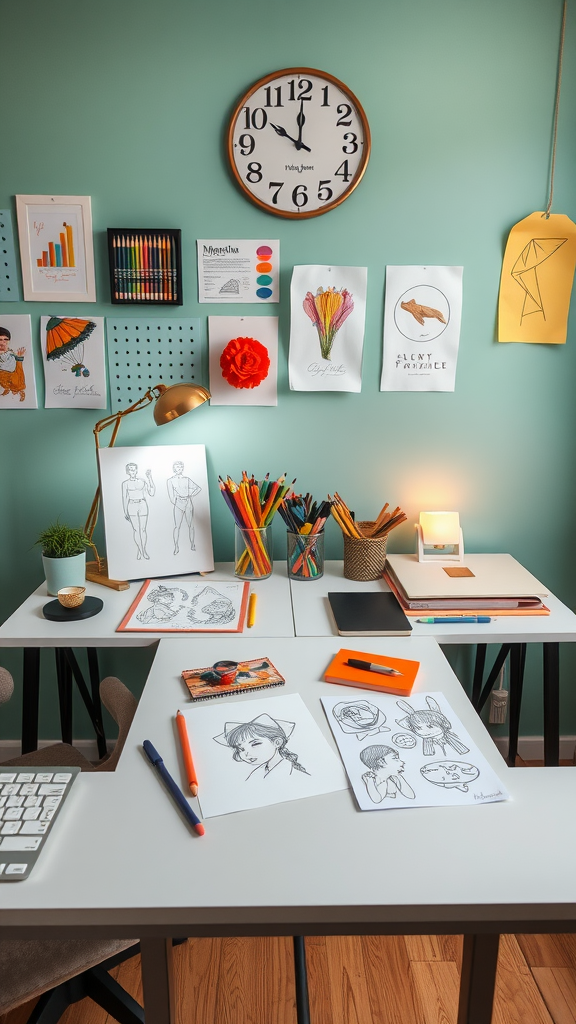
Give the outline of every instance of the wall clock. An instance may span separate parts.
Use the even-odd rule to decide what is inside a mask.
[[[345,84],[329,74],[309,68],[291,68],[271,73],[255,82],[238,103],[231,118],[228,134],[228,154],[233,174],[244,193],[263,210],[283,217],[299,219],[321,215],[343,202],[358,185],[365,171],[370,152],[370,132],[366,116],[359,102]]]

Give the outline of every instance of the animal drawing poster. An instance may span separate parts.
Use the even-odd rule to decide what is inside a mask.
[[[104,341],[104,317],[81,318],[77,317],[42,316],[41,321],[41,343],[45,380],[45,408],[103,409],[107,408],[107,398]]]
[[[566,215],[552,214],[547,218],[543,212],[535,212],[515,225],[510,232],[504,257],[500,285],[498,317],[498,341],[505,342],[564,344],[566,340],[568,314],[576,260],[576,224]]]
[[[103,448],[98,451],[109,576],[118,579],[138,579],[214,570],[205,450],[202,444]]]
[[[258,316],[209,316],[209,356],[211,405],[277,406],[278,322],[278,317]]]
[[[312,265],[294,266],[291,285],[291,318],[289,364],[290,389],[300,391],[325,391],[360,392],[366,303],[367,271],[366,267],[344,267]]]
[[[198,776],[202,781],[199,796],[203,818],[331,792],[349,788],[340,762],[298,693],[237,702],[218,701],[208,706],[184,712]]]
[[[360,810],[372,810],[405,807],[446,806],[495,802],[509,799],[507,791],[441,693],[413,693],[408,700],[392,695],[370,692],[364,697],[322,697],[321,701],[339,749]]]
[[[383,341],[383,359],[380,391],[454,391],[459,344],[462,304],[462,267],[436,266],[387,266],[386,271],[386,284]]]
[[[31,332],[30,315],[12,315],[0,314],[0,409],[34,409],[38,408]]]
[[[146,581],[116,631],[149,632],[241,632],[244,626],[249,594],[249,584],[245,582],[196,582],[179,578]]]

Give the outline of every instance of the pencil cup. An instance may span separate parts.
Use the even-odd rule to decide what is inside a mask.
[[[322,577],[324,572],[324,530],[314,534],[304,535],[287,530],[287,569],[289,578],[296,580],[313,580]]]
[[[235,576],[247,580],[268,578],[272,573],[273,560],[272,553],[272,531],[271,526],[252,530],[241,528],[235,524]]]
[[[365,581],[380,579],[385,568],[387,537],[373,538],[367,537],[357,538],[344,534],[344,577],[352,580]],[[368,521],[357,523],[360,528],[371,529],[375,523]]]

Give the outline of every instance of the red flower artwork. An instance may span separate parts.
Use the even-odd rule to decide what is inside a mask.
[[[259,386],[269,373],[270,361],[267,348],[255,339],[247,337],[240,337],[231,340],[226,346],[221,355],[220,362],[223,378],[233,387],[239,389],[249,389]]]

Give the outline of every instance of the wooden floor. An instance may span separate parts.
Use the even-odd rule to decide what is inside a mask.
[[[410,937],[324,937],[306,939],[312,1024],[456,1024],[461,937]],[[174,950],[176,970],[177,1010],[176,1024],[296,1024],[291,939],[193,939]],[[501,940],[495,1009],[493,1024],[576,1024],[576,936],[503,936]],[[61,1024],[114,1024],[113,1019],[88,999],[65,1011]],[[117,967],[112,973],[135,998],[142,1001],[139,956]],[[25,1024],[34,1003],[30,1003],[0,1017],[0,1024]]]

